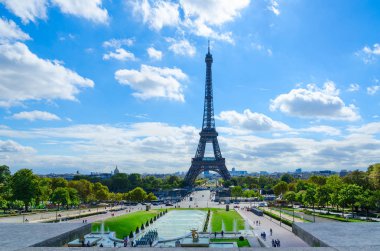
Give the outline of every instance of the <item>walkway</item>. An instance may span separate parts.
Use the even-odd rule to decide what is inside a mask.
[[[254,233],[266,247],[272,247],[272,242],[271,244],[272,239],[279,239],[281,243],[281,247],[309,247],[306,243],[294,234],[291,231],[290,227],[286,226],[287,225],[280,226],[278,221],[276,221],[269,217],[263,217],[257,216],[251,212],[243,210],[236,210],[246,221],[250,226],[254,228]],[[266,233],[266,241],[261,236],[262,231]],[[256,225],[255,221],[260,221],[260,225]],[[273,232],[273,236],[270,236],[270,228]]]

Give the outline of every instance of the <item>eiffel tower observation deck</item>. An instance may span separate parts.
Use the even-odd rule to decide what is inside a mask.
[[[205,57],[206,69],[205,94],[202,130],[200,133],[200,138],[195,156],[192,160],[191,166],[186,175],[185,180],[186,185],[193,186],[196,178],[199,174],[205,171],[214,171],[221,175],[223,179],[228,180],[231,178],[230,174],[225,165],[225,160],[222,156],[217,137],[218,135],[215,126],[213,99],[212,72],[212,68],[213,58],[210,52],[210,44],[208,47],[208,52]],[[205,157],[205,150],[208,143],[212,144],[214,157]]]

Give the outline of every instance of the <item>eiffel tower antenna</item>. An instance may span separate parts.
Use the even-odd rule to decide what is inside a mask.
[[[212,68],[213,58],[210,52],[210,43],[208,40],[208,52],[205,57],[206,69],[205,94],[202,130],[200,133],[200,138],[195,156],[192,160],[191,165],[186,175],[185,180],[186,185],[193,186],[196,178],[201,172],[208,171],[212,171],[216,172],[221,175],[223,179],[228,180],[231,178],[230,174],[225,165],[225,160],[222,156],[217,138],[218,134],[215,128],[215,123],[213,101],[212,74]],[[205,149],[207,143],[212,143],[213,148],[214,157],[205,157]]]

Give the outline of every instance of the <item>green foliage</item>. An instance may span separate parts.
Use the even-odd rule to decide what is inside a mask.
[[[280,181],[280,182],[276,184],[273,188],[274,193],[278,196],[278,195],[283,194],[288,191],[288,183],[284,182],[285,181]]]
[[[369,166],[368,170],[369,180],[371,184],[375,189],[380,190],[380,163],[379,163]]]
[[[279,216],[278,215],[265,210],[263,210],[263,213],[279,221],[281,220],[281,222],[289,226],[292,226],[292,222],[283,218],[279,218],[281,217]]]
[[[52,202],[57,203],[59,209],[59,205],[61,205],[66,206],[70,204],[70,196],[69,192],[67,188],[59,187],[57,188],[56,188],[52,194],[51,198]]]
[[[32,200],[37,196],[39,191],[38,184],[38,178],[37,176],[33,174],[32,170],[28,169],[21,169],[15,173],[12,177],[11,184],[12,184],[13,196],[14,199],[23,201],[25,206],[25,210],[28,211],[28,208]]]
[[[231,188],[231,196],[234,197],[241,197],[243,194],[242,187],[240,186],[235,186]]]
[[[293,175],[292,177],[290,174],[286,173],[287,174],[283,174],[280,179],[280,180],[285,182],[289,184],[290,183],[294,181]]]

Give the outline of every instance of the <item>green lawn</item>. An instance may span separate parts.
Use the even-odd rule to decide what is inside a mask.
[[[233,231],[233,223],[235,219],[237,223],[237,230],[244,230],[245,226],[244,221],[240,215],[235,211],[234,210],[226,211],[224,210],[226,209],[218,209],[212,208],[211,211],[212,211],[211,220],[211,231],[214,232],[216,231],[219,232],[222,230],[222,222],[224,222],[226,232],[227,231]]]
[[[122,238],[125,236],[129,235],[130,231],[135,231],[137,226],[140,228],[142,224],[154,217],[160,210],[153,210],[149,211],[140,211],[116,217],[109,218],[104,221],[105,229],[106,230],[109,228],[110,231],[116,232],[116,238]],[[96,222],[92,224],[92,231],[97,231],[100,227],[101,223],[100,222]]]
[[[236,242],[238,247],[250,247],[250,245],[247,239],[245,239],[242,241],[241,241],[237,238],[235,239],[210,239],[210,242]]]

